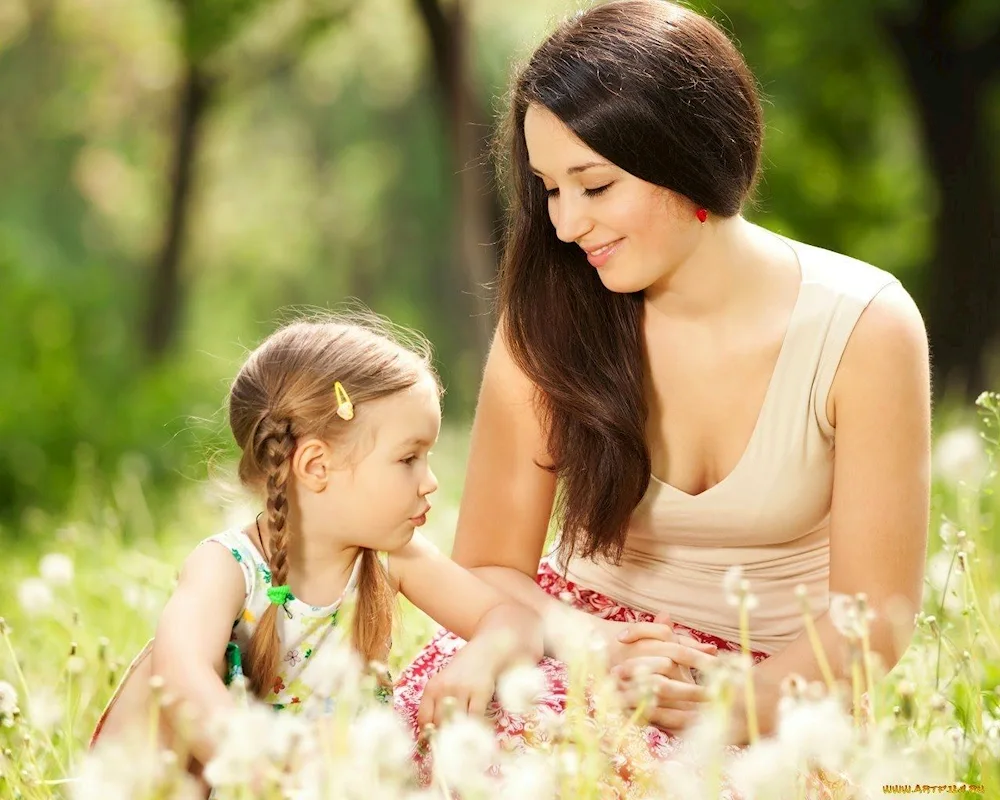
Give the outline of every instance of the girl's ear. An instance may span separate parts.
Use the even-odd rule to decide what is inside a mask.
[[[310,438],[299,443],[292,457],[292,471],[297,483],[310,490],[317,492],[323,491],[326,487],[330,472],[329,468],[331,453],[329,446],[321,440],[316,438]]]

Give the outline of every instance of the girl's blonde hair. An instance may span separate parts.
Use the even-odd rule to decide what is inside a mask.
[[[356,321],[308,320],[287,324],[265,340],[250,355],[233,382],[228,400],[230,428],[242,454],[239,464],[239,478],[246,487],[265,493],[271,537],[268,559],[274,586],[286,584],[288,529],[286,525],[291,458],[300,437],[315,436],[347,452],[348,438],[365,414],[365,403],[409,388],[428,375],[438,381],[431,364],[431,348],[425,339],[408,331],[406,346],[389,333],[389,323],[368,315]],[[386,571],[373,550],[363,549],[353,629],[353,645],[366,662],[385,662],[391,633],[393,597]],[[271,689],[278,668],[277,606],[270,603],[253,634],[243,663],[250,686],[257,696],[264,699]],[[353,421],[338,417],[334,385],[339,380],[356,408]]]

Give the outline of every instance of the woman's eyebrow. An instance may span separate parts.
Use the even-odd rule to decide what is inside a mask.
[[[595,161],[569,167],[565,172],[569,175],[578,174],[594,167],[609,166],[608,162],[599,161]],[[529,163],[529,166],[532,172],[541,177],[547,177],[538,169]]]

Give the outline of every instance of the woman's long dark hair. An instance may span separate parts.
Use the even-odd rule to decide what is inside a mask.
[[[608,292],[578,245],[560,241],[549,218],[543,183],[530,170],[524,134],[524,117],[529,104],[540,104],[558,117],[585,145],[630,174],[683,195],[715,215],[729,217],[738,214],[756,179],[762,136],[762,118],[755,81],[735,46],[713,22],[666,0],[617,0],[581,13],[562,24],[533,54],[515,76],[508,109],[497,139],[501,179],[507,191],[508,213],[499,281],[499,310],[503,335],[514,360],[538,388],[538,407],[546,431],[550,468],[561,480],[558,503],[564,553],[620,560],[630,517],[650,482],[650,458],[646,435],[645,354],[642,330],[643,294]]]

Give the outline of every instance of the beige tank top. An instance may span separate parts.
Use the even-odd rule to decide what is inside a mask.
[[[760,604],[749,615],[752,646],[767,653],[777,652],[801,633],[804,622],[795,587],[804,584],[814,617],[829,608],[829,524],[832,493],[835,433],[826,413],[828,395],[848,340],[863,310],[882,289],[897,281],[892,275],[860,261],[815,247],[787,240],[799,258],[802,283],[754,431],[738,464],[724,480],[699,495],[690,495],[653,477],[631,520],[621,564],[575,557],[567,563],[554,562],[568,579],[633,607],[651,612],[668,611],[676,622],[731,641],[739,640],[738,610],[725,602],[722,579],[729,567],[740,564]]]

